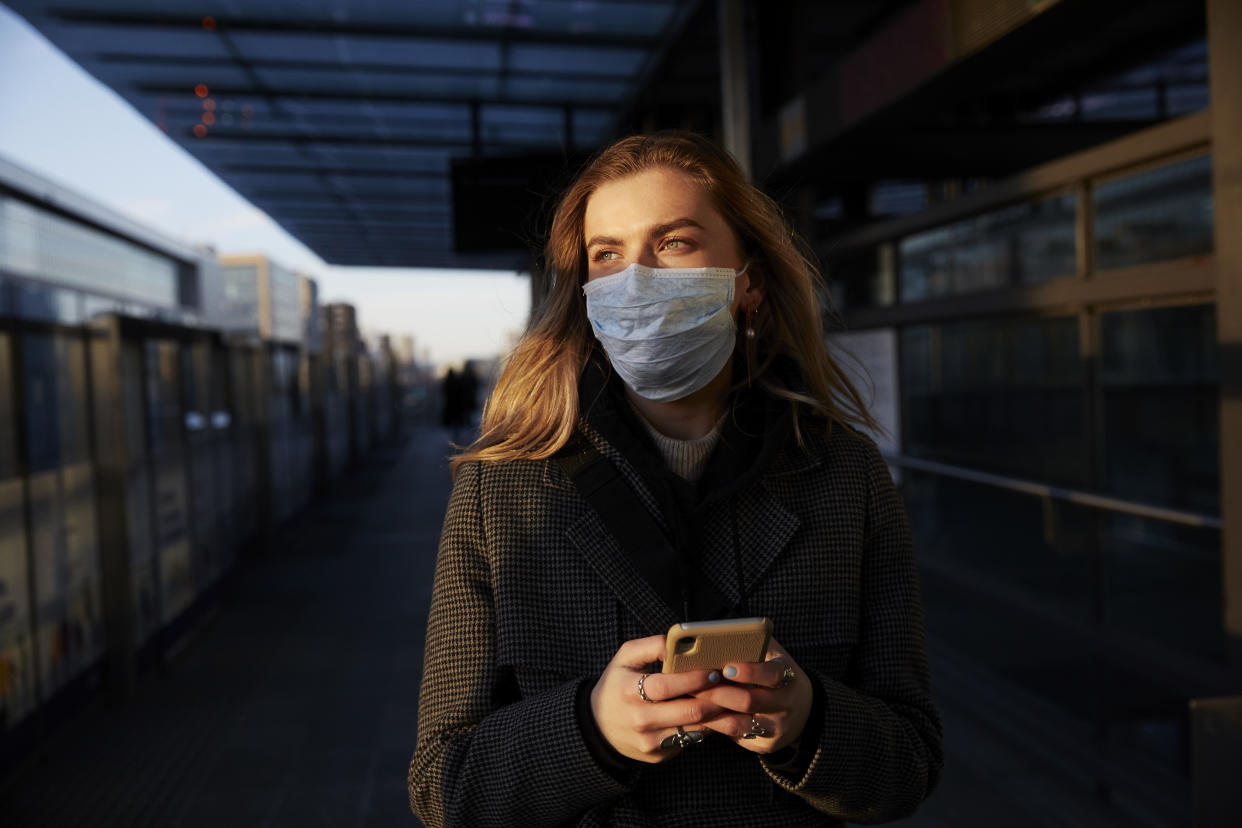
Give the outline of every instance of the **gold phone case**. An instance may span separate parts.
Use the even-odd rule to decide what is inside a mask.
[[[722,669],[727,663],[744,662],[756,662],[764,660],[772,630],[772,623],[768,618],[757,617],[676,624],[670,628],[666,637],[666,655],[661,672],[671,673],[703,669]]]

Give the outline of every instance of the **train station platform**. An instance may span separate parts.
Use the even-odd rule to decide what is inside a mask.
[[[382,826],[416,826],[406,802],[405,774],[414,743],[424,630],[439,530],[449,490],[448,431],[414,426],[394,441],[378,446],[360,468],[338,481],[332,492],[278,532],[270,552],[244,564],[223,593],[221,604],[159,673],[140,676],[135,697],[125,702],[97,701],[66,721],[0,782],[0,822],[7,826]],[[1115,813],[1089,789],[976,716],[988,690],[934,637],[928,647],[946,732],[947,763],[941,784],[917,816],[898,824],[923,828],[1133,826]]]

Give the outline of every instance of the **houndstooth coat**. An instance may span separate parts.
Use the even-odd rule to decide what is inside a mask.
[[[444,524],[428,622],[416,750],[407,775],[411,807],[427,826],[818,826],[889,821],[911,813],[933,789],[942,767],[942,733],[929,688],[917,574],[903,506],[874,443],[851,429],[836,426],[829,435],[804,429],[805,449],[789,441],[763,473],[737,496],[710,508],[703,526],[702,574],[731,601],[745,597],[748,614],[773,618],[774,635],[822,690],[823,720],[818,749],[804,775],[792,779],[723,737],[714,736],[621,782],[595,762],[575,718],[575,699],[583,682],[594,683],[625,640],[664,633],[678,617],[645,580],[554,460],[464,464],[457,475]],[[634,468],[597,434],[584,427],[599,450],[613,462],[649,509],[656,505]],[[733,545],[738,542],[744,558],[739,569]]]

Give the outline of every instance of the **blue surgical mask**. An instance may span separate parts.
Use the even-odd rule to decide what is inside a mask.
[[[737,333],[730,309],[734,298],[735,279],[742,271],[719,267],[664,269],[634,264],[619,272],[587,282],[583,287],[589,321],[617,374],[636,394],[653,401],[679,400],[705,387],[724,368],[734,348]]]

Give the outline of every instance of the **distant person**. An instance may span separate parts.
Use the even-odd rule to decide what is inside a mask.
[[[942,769],[942,730],[929,687],[918,579],[903,505],[877,448],[855,428],[875,423],[825,343],[815,289],[819,278],[774,203],[746,181],[734,159],[700,136],[676,133],[620,140],[588,165],[558,205],[545,253],[554,283],[541,315],[511,356],[485,410],[480,438],[454,460],[455,480],[441,539],[426,637],[417,744],[407,778],[412,808],[427,826],[805,826],[894,820],[912,813],[933,789]],[[765,660],[664,675],[665,633],[674,622],[765,615],[775,628]]]
[[[472,424],[475,412],[478,406],[478,400],[479,380],[472,361],[466,359],[461,373],[458,378],[463,419],[468,424]]]
[[[441,383],[441,421],[443,426],[453,431],[453,442],[460,442],[459,431],[463,420],[462,405],[461,385],[457,372],[449,367]]]

